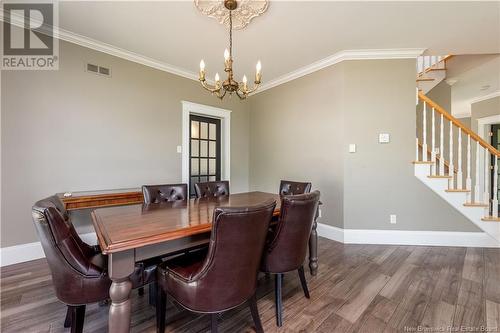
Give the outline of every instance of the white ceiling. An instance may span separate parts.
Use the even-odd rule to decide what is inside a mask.
[[[452,95],[451,102],[452,115],[459,117],[468,117],[471,113],[471,103],[480,98],[487,96],[492,96],[500,92],[500,54],[493,54],[491,55],[468,55],[456,56],[450,59],[447,63],[447,82],[456,81],[452,86],[451,91]]]
[[[263,64],[263,81],[270,81],[290,72],[343,50],[401,48],[428,48],[427,54],[473,54],[500,53],[500,2],[348,2],[272,1],[267,12],[252,21],[245,29],[234,32],[234,65],[237,79],[244,74],[253,77],[255,63],[260,59]],[[186,71],[196,73],[200,59],[204,59],[210,76],[223,69],[223,52],[228,42],[227,29],[211,18],[203,16],[195,7],[192,1],[131,1],[125,2],[81,1],[66,1],[59,4],[59,24],[61,28],[145,56]]]

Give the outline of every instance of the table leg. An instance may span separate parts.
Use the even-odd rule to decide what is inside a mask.
[[[317,229],[317,222],[315,221],[312,228],[309,240],[309,266],[311,275],[315,276],[317,273],[318,266],[317,245],[318,240]]]
[[[110,305],[108,323],[108,331],[111,333],[127,333],[130,331],[131,311],[131,304],[130,295],[132,287],[132,284],[129,277],[133,272],[135,263],[134,252],[133,250],[126,251],[110,254],[108,264],[110,277],[112,281],[109,292],[112,304]]]
[[[317,273],[318,266],[317,245],[318,241],[317,226],[317,220],[319,216],[319,206],[318,208],[315,215],[313,224],[309,240],[309,266],[311,275],[315,276]]]

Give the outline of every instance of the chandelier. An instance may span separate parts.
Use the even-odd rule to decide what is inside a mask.
[[[251,88],[248,87],[247,78],[244,74],[241,82],[235,81],[232,67],[233,63],[232,52],[232,31],[233,27],[232,20],[232,11],[237,8],[237,4],[236,0],[224,0],[224,7],[229,10],[229,50],[225,48],[224,56],[225,62],[225,68],[224,70],[227,74],[227,79],[222,82],[221,81],[218,73],[215,74],[215,85],[210,85],[206,82],[205,71],[205,65],[204,60],[200,60],[200,65],[199,80],[204,88],[222,100],[228,92],[231,96],[234,92],[240,99],[245,99],[249,94],[257,90],[261,82],[261,65],[260,61],[257,62],[254,86]]]

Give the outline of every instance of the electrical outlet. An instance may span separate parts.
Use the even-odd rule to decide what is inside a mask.
[[[182,146],[179,145],[175,148],[177,148],[177,153],[182,153]]]
[[[356,151],[356,144],[349,144],[349,153],[355,153]]]
[[[396,224],[397,222],[397,216],[392,214],[390,216],[390,223],[392,224]]]

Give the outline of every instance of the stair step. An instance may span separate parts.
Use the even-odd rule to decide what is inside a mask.
[[[430,161],[414,161],[411,163],[416,164],[434,164],[434,162]]]
[[[500,222],[500,217],[488,216],[489,217],[485,217],[481,219],[482,221],[491,222]]]
[[[480,203],[465,203],[464,206],[469,207],[482,207],[486,208],[490,206],[488,204]]]
[[[432,78],[419,78],[415,80],[418,82],[421,81],[433,81],[436,79]]]
[[[445,192],[454,193],[466,193],[471,192],[471,190],[463,189],[449,189],[445,190]]]
[[[445,68],[430,68],[426,71],[444,71],[447,69]]]
[[[446,176],[436,175],[431,175],[426,177],[430,178],[443,179],[451,179],[453,178],[452,176],[448,176],[444,175]]]

